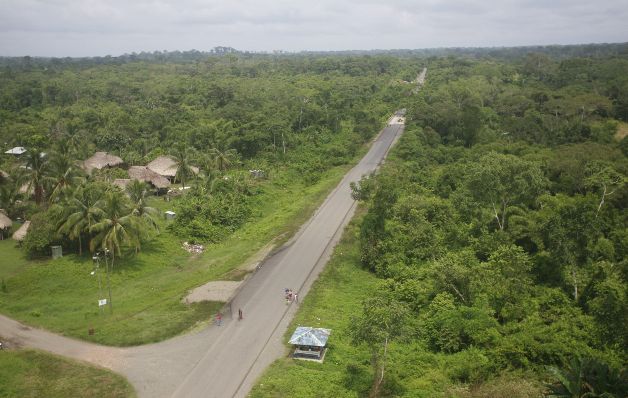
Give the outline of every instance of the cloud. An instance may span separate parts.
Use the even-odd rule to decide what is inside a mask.
[[[603,0],[596,2],[580,0],[504,0],[500,1],[458,0],[318,0],[234,0],[229,2],[212,0],[83,0],[0,0],[0,55],[36,55],[71,56],[117,54],[134,51],[208,49],[218,45],[225,45],[245,50],[324,50],[390,48],[419,48],[445,46],[479,46],[628,41],[628,30],[624,27],[628,14],[623,0]]]

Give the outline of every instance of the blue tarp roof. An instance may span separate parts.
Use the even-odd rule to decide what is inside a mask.
[[[289,342],[290,344],[308,346],[324,347],[326,344],[330,334],[332,330],[323,328],[301,327],[297,327],[291,338]]]

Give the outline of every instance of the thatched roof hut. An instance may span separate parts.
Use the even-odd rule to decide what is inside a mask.
[[[31,222],[32,221],[26,221],[20,227],[12,236],[13,239],[17,241],[22,241],[25,237],[29,229]]]
[[[83,162],[83,168],[89,173],[94,169],[102,169],[106,167],[114,167],[122,165],[124,163],[122,159],[114,155],[109,154],[105,152],[96,152],[94,155],[84,161]]]
[[[0,209],[0,240],[4,238],[8,231],[11,228],[12,224],[12,220],[5,214],[4,210]]]
[[[174,179],[178,168],[175,161],[171,157],[167,156],[161,156],[148,163],[146,167],[160,175],[170,179]],[[195,174],[199,174],[199,169],[195,166],[190,167]]]
[[[165,177],[152,170],[146,166],[131,166],[128,171],[129,176],[130,178],[150,183],[157,189],[167,189],[170,185],[170,181]]]
[[[11,227],[12,225],[12,221],[7,215],[3,209],[0,209],[0,229],[7,229]]]

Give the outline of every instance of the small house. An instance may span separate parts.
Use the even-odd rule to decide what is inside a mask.
[[[121,166],[125,163],[123,161],[119,156],[112,155],[106,152],[97,152],[89,158],[83,161],[82,166],[87,173],[91,173],[95,169],[100,170],[106,168],[116,167]]]
[[[167,220],[172,220],[176,217],[176,213],[173,211],[169,210],[164,212],[164,215]]]
[[[289,343],[294,345],[293,358],[318,361],[322,362],[325,356],[327,341],[332,330],[328,329],[307,327],[297,327],[295,331],[290,339]]]
[[[152,170],[146,166],[131,166],[128,171],[130,179],[135,180],[143,181],[150,184],[160,192],[165,192],[170,186],[170,182],[168,178],[164,177]]]
[[[4,240],[6,235],[8,237],[10,229],[11,229],[12,225],[12,221],[6,214],[3,209],[0,209],[0,240]]]
[[[168,156],[160,156],[147,164],[147,168],[164,177],[168,179],[172,182],[174,181],[178,168],[175,160]],[[200,170],[196,167],[192,166],[190,168],[194,174],[198,174]]]
[[[25,221],[20,227],[18,230],[13,233],[12,238],[12,239],[17,241],[19,242],[23,241],[30,227],[31,221]]]

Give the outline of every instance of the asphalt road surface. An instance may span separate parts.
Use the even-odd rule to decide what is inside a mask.
[[[368,153],[343,179],[312,217],[286,247],[265,261],[262,266],[244,285],[234,298],[224,316],[221,326],[212,326],[159,343],[136,347],[124,348],[105,347],[59,336],[43,330],[29,328],[0,315],[0,335],[26,346],[42,349],[109,368],[126,376],[136,389],[140,397],[220,397],[244,397],[267,366],[286,352],[281,339],[298,306],[295,302],[287,305],[284,299],[284,288],[291,288],[298,293],[301,301],[327,261],[344,228],[354,214],[355,202],[351,197],[349,184],[374,171],[384,159],[390,148],[403,131],[404,121],[402,115],[394,115],[373,143]],[[244,320],[237,320],[238,308],[243,311]]]

